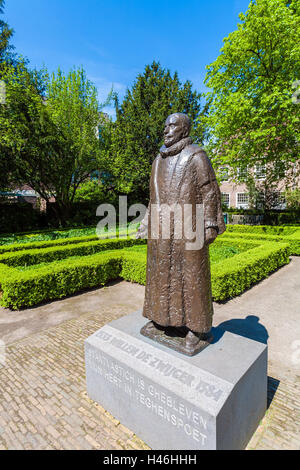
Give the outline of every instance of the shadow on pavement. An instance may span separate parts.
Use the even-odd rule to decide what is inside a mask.
[[[267,330],[263,324],[259,323],[259,317],[252,315],[250,315],[243,319],[239,318],[226,321],[219,324],[218,327],[224,330],[262,343],[267,344],[269,336]]]
[[[267,344],[269,336],[268,332],[264,325],[259,322],[259,317],[252,315],[250,315],[243,319],[239,318],[230,320],[223,322],[218,325],[217,330],[213,329],[214,338],[214,342],[217,342],[223,335],[221,330],[230,332],[262,343]],[[280,382],[278,379],[268,376],[267,393],[267,408],[269,408],[278,388]]]
[[[269,408],[272,401],[274,397],[280,383],[280,381],[279,380],[272,377],[268,376],[267,391],[267,408]]]

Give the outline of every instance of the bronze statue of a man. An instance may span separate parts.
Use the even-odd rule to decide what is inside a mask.
[[[213,313],[209,251],[209,244],[213,242],[217,236],[225,231],[225,226],[221,206],[221,197],[214,171],[206,154],[198,145],[194,145],[190,137],[191,121],[187,115],[180,113],[174,113],[167,118],[164,131],[164,144],[153,163],[150,184],[150,201],[147,213],[139,229],[137,238],[148,236],[148,244],[146,286],[143,315],[151,321],[141,329],[141,333],[188,355],[193,355],[209,344]],[[171,211],[169,238],[153,235],[154,207],[159,216],[158,226],[163,224],[161,208],[165,205],[171,207],[180,206],[184,215],[184,207],[191,206],[194,215],[197,206],[202,207],[204,242],[199,249],[187,249],[187,238],[184,234],[180,237],[175,236],[176,213]],[[195,218],[193,214],[192,219],[193,228],[195,228]]]

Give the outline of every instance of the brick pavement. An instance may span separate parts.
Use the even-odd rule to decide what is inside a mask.
[[[106,323],[121,316],[108,311],[102,315],[87,313],[75,318],[11,344],[6,350],[6,366],[0,366],[0,450],[11,449],[147,449],[146,445],[129,430],[111,416],[101,407],[88,398],[85,391],[85,376],[83,346],[84,339]],[[300,380],[296,375],[292,380],[278,383],[275,379],[269,378],[268,391],[270,406],[265,417],[248,445],[248,449],[300,449]]]
[[[104,315],[100,320],[99,315],[87,314],[78,319],[67,321],[57,326],[14,343],[6,349],[6,366],[0,366],[0,449],[136,449],[147,448],[135,435],[88,398],[85,392],[85,378],[83,340],[106,323],[116,317]]]

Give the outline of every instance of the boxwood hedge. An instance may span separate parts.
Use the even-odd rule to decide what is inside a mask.
[[[17,266],[32,265],[59,260],[74,256],[84,256],[94,254],[104,250],[119,249],[138,244],[145,244],[147,240],[139,239],[139,240],[128,238],[111,239],[99,240],[81,243],[64,245],[62,246],[53,246],[49,248],[39,249],[41,248],[5,253],[0,255],[0,262],[12,267]]]
[[[43,266],[21,271],[0,262],[0,273],[1,305],[15,309],[32,306],[44,301],[57,299],[84,289],[102,285],[113,279],[120,278],[145,285],[146,275],[146,253],[136,252],[127,250],[123,247],[138,242],[134,240],[123,240],[123,246],[120,240],[107,240],[106,249],[110,248],[110,250],[90,254],[85,251],[85,255],[80,258],[69,258],[49,263]],[[256,282],[262,279],[281,266],[289,262],[289,245],[276,242],[262,243],[239,240],[240,245],[252,247],[252,248],[212,266],[212,286],[214,300],[224,300],[239,294]],[[219,243],[229,244],[224,240]],[[111,249],[112,247],[124,249]]]
[[[87,243],[87,242],[103,240],[115,239],[116,235],[112,233],[107,236],[103,235],[100,239],[97,235],[91,235],[75,237],[66,238],[62,238],[54,240],[48,240],[31,242],[21,243],[14,243],[6,245],[0,245],[0,254],[3,254],[11,252],[22,251],[27,250],[48,248],[68,245],[73,244]],[[119,233],[121,239],[124,239],[124,236],[133,234],[136,231],[130,231],[120,230]]]
[[[300,232],[300,226],[292,225],[282,226],[260,225],[248,225],[234,224],[230,224],[226,226],[226,232],[236,232],[251,233],[271,235],[281,235],[288,236],[298,231]]]
[[[260,242],[285,243],[289,244],[290,248],[290,254],[295,255],[300,255],[300,231],[296,230],[294,233],[287,236],[273,235],[266,235],[257,233],[239,232],[226,232],[219,237],[218,240],[232,240],[236,245],[237,239],[241,238],[243,240],[248,240],[249,242],[253,241]]]

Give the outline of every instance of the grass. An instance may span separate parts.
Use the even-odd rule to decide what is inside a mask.
[[[51,240],[55,240],[69,238],[89,236],[94,235],[96,236],[96,227],[94,226],[92,227],[80,228],[76,229],[56,230],[51,230],[43,232],[36,232],[20,234],[11,234],[0,236],[0,245],[7,245],[19,243],[28,243]],[[126,230],[126,226],[122,227],[119,227],[115,230],[103,230],[99,233],[105,235],[116,235],[120,229],[120,233]],[[132,229],[137,229],[138,224],[130,228]]]

